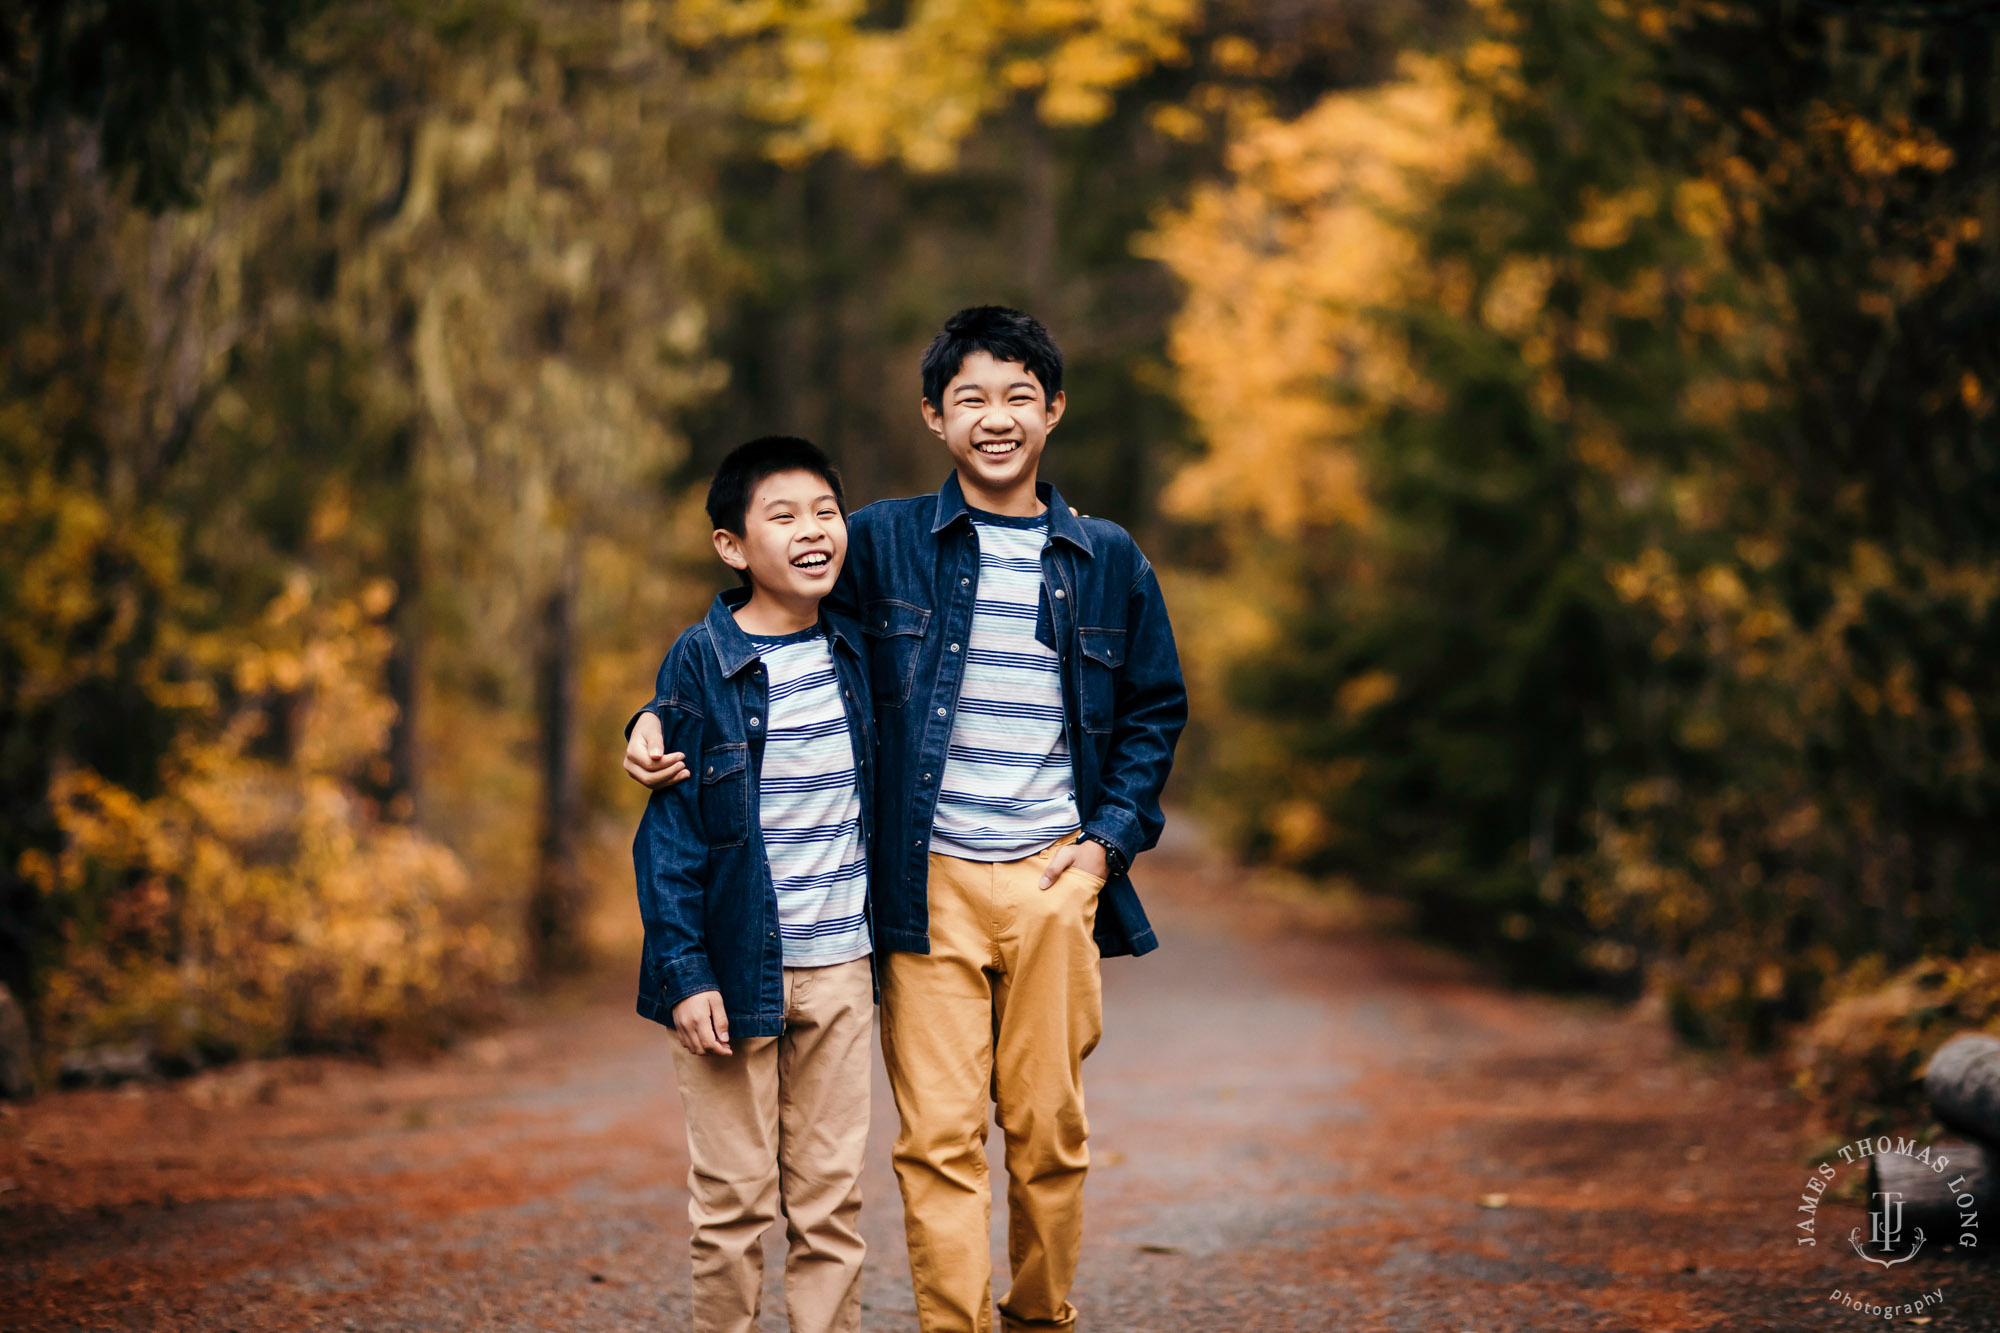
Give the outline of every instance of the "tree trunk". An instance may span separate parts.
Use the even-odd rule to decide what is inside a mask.
[[[1945,1125],[1988,1143],[2000,1144],[2000,1038],[1968,1032],[1947,1042],[1933,1055],[1924,1079],[1925,1090],[1937,1118]]]
[[[536,668],[536,701],[542,786],[541,832],[537,870],[528,910],[529,959],[532,978],[540,982],[577,972],[587,963],[587,950],[582,920],[588,897],[579,862],[578,845],[583,806],[575,733],[576,661],[575,597],[578,584],[578,559],[575,536],[566,534],[557,580],[544,605]]]
[[[1054,328],[1066,323],[1057,307],[1056,279],[1061,178],[1057,155],[1031,99],[1024,99],[1021,145],[1023,188],[1021,247],[1022,281],[1030,313]]]
[[[395,641],[385,668],[385,684],[397,710],[388,746],[389,777],[380,798],[390,818],[413,823],[419,818],[421,761],[418,746],[420,692],[422,679],[424,631],[422,597],[425,567],[421,462],[422,430],[416,421],[408,421],[398,432],[388,465],[394,470],[396,511],[388,566],[396,588],[396,599],[388,619]]]

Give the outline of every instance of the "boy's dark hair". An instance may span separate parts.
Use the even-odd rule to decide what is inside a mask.
[[[758,485],[766,478],[790,470],[803,470],[824,477],[844,515],[846,513],[844,493],[839,474],[823,450],[804,438],[774,435],[754,439],[733,448],[717,467],[706,499],[706,510],[713,526],[741,536],[745,532],[747,507]]]
[[[1022,363],[1041,382],[1047,403],[1062,389],[1063,354],[1044,326],[1030,315],[1004,306],[990,305],[964,308],[951,316],[923,354],[921,369],[924,399],[941,409],[943,393],[968,355],[983,350],[997,360]]]

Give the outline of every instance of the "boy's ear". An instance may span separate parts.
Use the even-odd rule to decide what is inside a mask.
[[[726,529],[718,528],[712,532],[713,546],[719,558],[728,566],[739,571],[747,569],[748,560],[739,537]]]
[[[1047,401],[1046,428],[1052,430],[1060,420],[1066,408],[1066,396],[1063,391],[1059,390]]]
[[[920,410],[924,421],[929,430],[940,439],[944,439],[945,433],[944,422],[940,408],[927,398],[920,399]]]

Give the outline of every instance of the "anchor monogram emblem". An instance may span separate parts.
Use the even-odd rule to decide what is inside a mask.
[[[1879,1251],[1880,1255],[1869,1253],[1860,1240],[1861,1228],[1855,1227],[1850,1234],[1850,1242],[1858,1255],[1868,1262],[1889,1268],[1908,1261],[1920,1251],[1926,1238],[1921,1228],[1912,1228],[1914,1241],[1907,1252],[1895,1257],[1879,1257],[1894,1254],[1902,1239],[1904,1196],[1899,1192],[1878,1192],[1871,1196],[1876,1204],[1871,1208],[1868,1247]]]

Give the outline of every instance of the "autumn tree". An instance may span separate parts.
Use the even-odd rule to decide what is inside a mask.
[[[33,1006],[62,918],[19,868],[24,854],[53,852],[59,839],[47,799],[51,779],[87,764],[143,790],[151,785],[180,704],[173,623],[182,606],[176,526],[159,493],[184,454],[213,386],[214,359],[226,341],[213,338],[210,254],[172,208],[191,200],[210,150],[209,133],[230,107],[259,89],[309,6],[252,0],[232,5],[93,6],[30,2],[0,8],[0,326],[0,507],[7,573],[0,586],[0,796],[10,813],[0,837],[0,982]]]
[[[1239,617],[1247,650],[1211,668],[1249,721],[1233,754],[1244,844],[1275,859],[1411,893],[1427,923],[1532,975],[1653,981],[1690,1034],[1764,1040],[1842,987],[1925,953],[1994,944],[1987,751],[1992,593],[1986,515],[1992,488],[1992,43],[1765,7],[1524,0],[1484,6],[1484,34],[1443,63],[1413,65],[1399,89],[1334,96],[1307,116],[1249,127],[1230,184],[1203,195],[1154,242],[1190,286],[1176,347],[1213,446],[1168,495],[1183,515],[1215,526],[1234,555],[1216,601],[1245,586],[1277,585]],[[1286,376],[1254,399],[1202,369],[1221,347],[1251,347]]]

